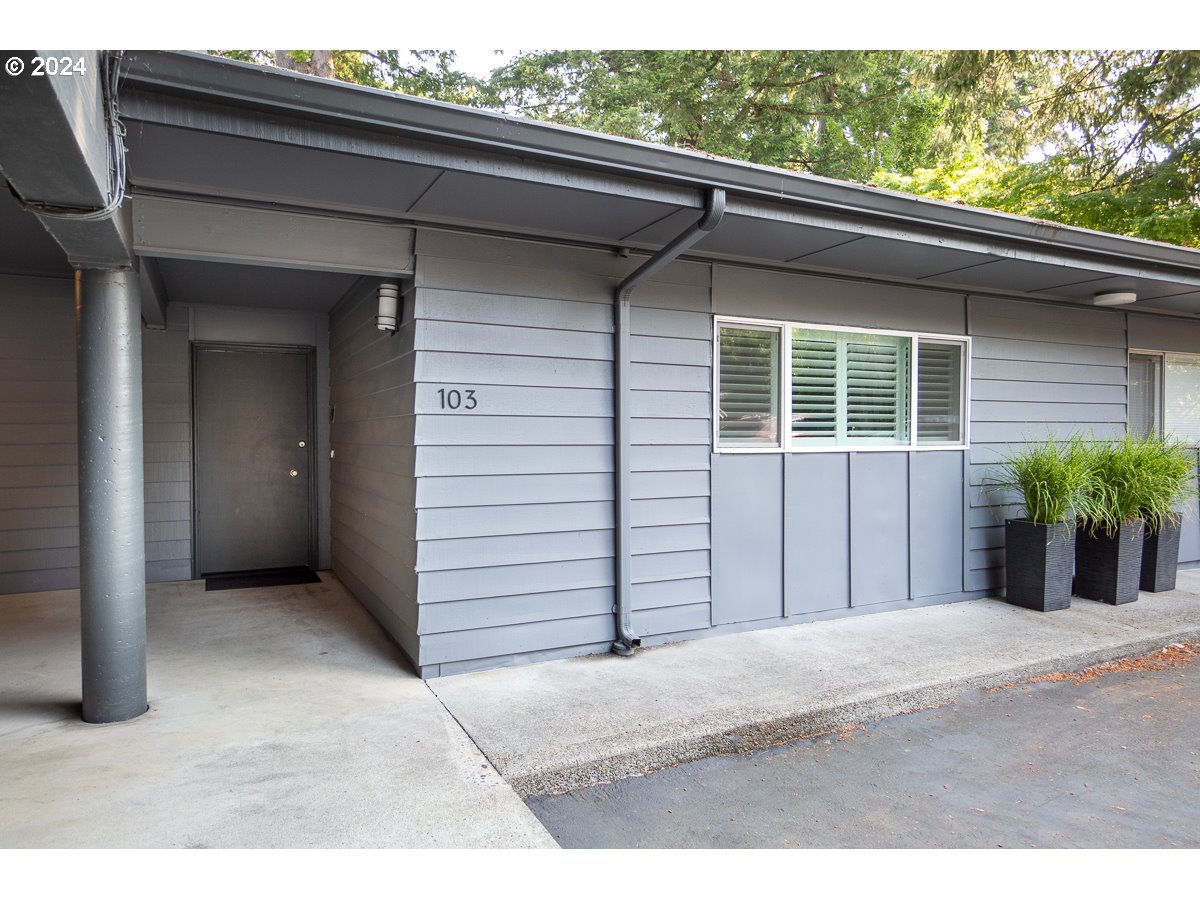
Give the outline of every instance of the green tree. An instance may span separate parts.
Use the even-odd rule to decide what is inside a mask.
[[[479,105],[485,99],[482,81],[456,69],[454,51],[414,50],[215,50],[212,54],[243,61],[276,66],[290,70],[408,94],[467,105]]]
[[[1192,246],[1200,246],[1200,51],[957,51],[945,54],[933,78],[945,100],[945,132],[933,165],[908,171],[898,168],[875,173],[875,181],[886,186],[1069,224]]]
[[[495,109],[543,120],[836,178],[852,180],[1069,224],[1200,247],[1200,51],[548,51],[523,53],[482,80],[457,71],[452,51],[339,50],[335,51],[217,51],[225,55],[427,97]]]
[[[555,51],[524,54],[492,73],[488,86],[490,104],[533,118],[833,177],[864,180],[879,168],[906,170],[921,160],[939,119],[941,98],[917,89],[932,61],[927,54],[900,51],[620,51]]]

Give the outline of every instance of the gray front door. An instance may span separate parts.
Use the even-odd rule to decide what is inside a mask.
[[[312,350],[288,348],[258,348],[196,344],[193,357],[195,464],[196,575],[313,565],[313,458],[311,408]]]

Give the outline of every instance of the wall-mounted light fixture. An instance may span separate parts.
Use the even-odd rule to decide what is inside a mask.
[[[398,327],[399,299],[400,293],[399,284],[395,281],[384,281],[379,285],[378,294],[377,328],[381,331],[395,333]]]
[[[1093,298],[1093,304],[1099,306],[1117,306],[1130,304],[1136,302],[1137,298],[1136,292],[1130,291],[1115,291],[1096,294]]]

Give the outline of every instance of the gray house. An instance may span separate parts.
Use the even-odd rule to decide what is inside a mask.
[[[0,198],[0,594],[81,587],[85,718],[126,719],[145,709],[144,583],[295,566],[330,570],[385,627],[423,677],[850,615],[979,598],[1003,591],[1005,507],[986,485],[989,467],[1012,442],[1078,431],[1104,436],[1163,429],[1200,442],[1200,252],[938,202],[187,53],[43,51],[72,63],[74,74],[0,80],[0,165],[9,188]],[[1180,559],[1200,562],[1200,529],[1186,523]]]

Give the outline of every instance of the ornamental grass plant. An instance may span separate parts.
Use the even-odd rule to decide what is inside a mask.
[[[1145,520],[1149,533],[1158,532],[1166,522],[1178,527],[1181,517],[1180,506],[1186,501],[1195,499],[1198,495],[1196,479],[1197,461],[1195,449],[1175,439],[1162,437],[1148,438],[1144,464],[1148,468],[1147,485],[1148,495],[1139,514]]]
[[[1048,439],[1024,444],[999,464],[996,481],[998,487],[1016,492],[1020,495],[1025,518],[1036,525],[1073,524],[1077,517],[1087,517],[1089,504],[1094,494],[1089,446],[1080,436],[1073,436],[1063,441]]]
[[[1165,520],[1178,522],[1178,505],[1189,496],[1195,496],[1195,459],[1192,451],[1173,439],[1159,437],[1137,438],[1128,435],[1122,439],[1110,442],[1082,443],[1080,451],[1089,473],[1086,501],[1080,507],[1081,524],[1089,534],[1103,533],[1109,536],[1115,535],[1123,523],[1142,518],[1150,530],[1157,530]]]

